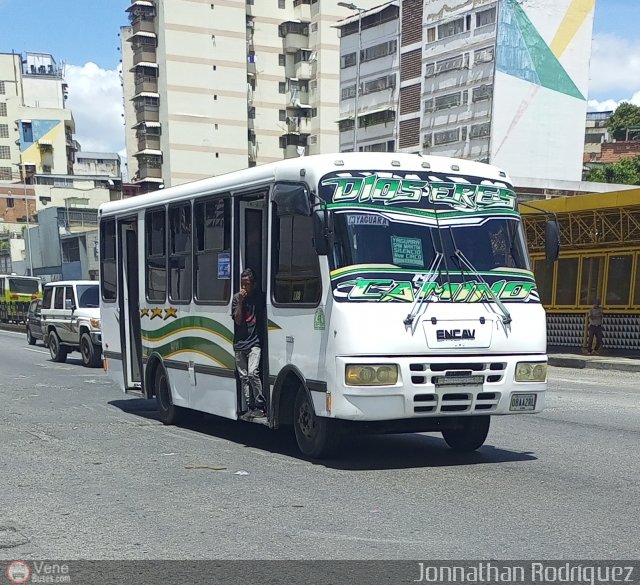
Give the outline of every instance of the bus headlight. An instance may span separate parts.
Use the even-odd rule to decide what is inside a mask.
[[[515,379],[516,382],[544,382],[547,377],[547,363],[535,362],[520,362],[516,364]]]
[[[101,326],[100,319],[90,319],[90,324],[92,328],[96,329],[100,329],[100,324]]]
[[[346,366],[345,375],[345,384],[352,386],[372,386],[395,385],[398,380],[398,366],[395,364],[386,364],[380,365],[372,364],[362,365],[350,364]]]

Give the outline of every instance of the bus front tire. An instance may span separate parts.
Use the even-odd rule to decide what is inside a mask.
[[[162,423],[166,425],[174,425],[179,423],[183,417],[183,409],[174,405],[172,400],[170,388],[166,372],[163,367],[159,367],[155,377],[155,391],[157,407],[159,413],[159,417]]]
[[[82,358],[82,362],[85,367],[95,368],[101,365],[101,348],[93,344],[93,342],[89,333],[86,332],[81,335],[80,342],[80,350]]]
[[[50,331],[48,338],[49,340],[48,345],[50,353],[51,358],[54,362],[63,363],[66,361],[68,352],[66,348],[62,347],[59,337],[55,331]]]
[[[313,405],[305,389],[301,387],[297,392],[294,404],[294,418],[293,422],[295,435],[298,446],[303,455],[315,459],[321,459],[332,455],[338,448],[341,436],[335,420],[316,416]]]
[[[490,423],[490,416],[470,416],[459,419],[460,426],[454,429],[448,429],[442,431],[443,438],[450,448],[456,451],[463,452],[470,452],[479,449],[484,443],[488,434]]]

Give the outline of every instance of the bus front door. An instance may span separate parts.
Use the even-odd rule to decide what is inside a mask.
[[[142,390],[142,352],[141,325],[139,303],[139,269],[138,256],[139,252],[138,239],[137,220],[125,220],[120,222],[120,241],[121,247],[120,284],[119,289],[123,292],[120,296],[120,319],[121,337],[125,386],[127,390],[131,389]]]
[[[238,292],[240,288],[240,274],[246,268],[252,268],[256,275],[257,287],[259,291],[263,317],[260,327],[261,357],[261,376],[264,396],[268,404],[270,400],[270,391],[268,369],[268,350],[267,341],[268,325],[266,295],[267,287],[267,219],[267,209],[268,193],[258,193],[245,195],[237,200],[238,205],[236,215],[236,233],[240,235],[236,240],[236,246],[235,257],[239,259],[235,264],[234,285],[234,292]],[[244,401],[241,390],[238,383],[238,404],[242,405]]]

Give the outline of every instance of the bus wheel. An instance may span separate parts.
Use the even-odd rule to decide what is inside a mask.
[[[460,424],[459,428],[443,430],[442,435],[447,444],[454,450],[462,452],[468,452],[476,450],[483,445],[487,437],[490,425],[490,416],[472,416],[468,417],[462,417],[458,420]]]
[[[27,326],[27,341],[29,345],[35,345],[36,343],[36,339],[33,335],[29,326]]]
[[[294,418],[293,422],[296,439],[299,448],[303,455],[312,458],[319,459],[327,457],[334,453],[339,445],[340,439],[339,429],[333,420],[323,417],[316,416],[313,406],[305,389],[301,387],[297,392],[294,404]]]
[[[60,338],[55,331],[51,331],[48,338],[50,343],[48,343],[51,359],[56,362],[62,363],[66,361],[67,357],[67,349],[61,346]]]
[[[100,366],[102,362],[101,357],[101,347],[94,345],[89,334],[85,332],[82,335],[80,339],[80,348],[83,366],[94,368]]]
[[[178,424],[182,419],[183,410],[173,404],[167,375],[163,367],[159,367],[155,377],[155,389],[156,401],[160,419],[163,424],[168,425]]]

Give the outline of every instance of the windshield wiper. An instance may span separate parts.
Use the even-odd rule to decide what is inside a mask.
[[[509,312],[479,272],[464,255],[458,248],[455,239],[452,228],[450,227],[450,232],[451,238],[454,248],[454,253],[458,260],[463,264],[484,284],[490,295],[503,314],[502,320],[505,325],[512,323],[512,318]]]
[[[418,314],[423,305],[426,301],[426,295],[420,295],[426,284],[433,282],[439,273],[439,267],[443,259],[443,255],[440,251],[435,251],[435,257],[429,269],[429,277],[421,283],[420,288],[414,301],[411,310],[403,322],[407,326],[412,326],[413,322]]]

